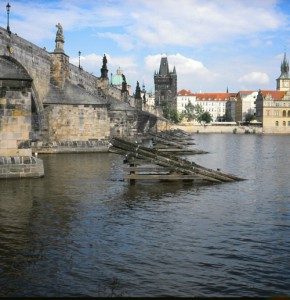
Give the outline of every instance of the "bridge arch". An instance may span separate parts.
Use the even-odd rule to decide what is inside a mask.
[[[20,81],[30,83],[26,87],[30,86],[31,98],[31,102],[32,130],[33,132],[41,130],[41,117],[43,109],[43,105],[39,98],[36,88],[34,84],[33,79],[29,74],[25,67],[18,61],[14,57],[4,55],[0,55],[0,79],[2,82],[2,89],[19,89],[19,85],[18,87],[13,86],[13,82]]]

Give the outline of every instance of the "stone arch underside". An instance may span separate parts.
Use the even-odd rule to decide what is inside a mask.
[[[24,84],[22,83],[19,87],[19,82],[29,82],[30,89],[31,95],[31,107],[32,137],[31,135],[32,140],[37,140],[40,132],[42,128],[42,118],[43,106],[39,99],[37,90],[33,82],[33,80],[23,65],[16,60],[12,57],[8,56],[0,56],[0,79],[2,82],[2,88],[7,89],[19,89]],[[18,87],[13,83],[18,82]]]

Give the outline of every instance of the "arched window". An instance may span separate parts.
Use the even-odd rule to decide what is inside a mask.
[[[275,121],[275,125],[278,126],[279,126],[279,121]]]
[[[288,117],[290,117],[290,110],[288,110]]]
[[[283,117],[286,117],[286,110],[283,110]],[[288,113],[289,115],[289,110]]]

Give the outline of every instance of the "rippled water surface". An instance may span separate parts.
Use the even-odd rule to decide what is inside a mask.
[[[194,135],[196,148],[209,151],[209,154],[187,157],[197,163],[244,177],[246,181],[199,187],[181,183],[149,182],[137,182],[134,186],[122,180],[123,157],[113,154],[76,154],[40,155],[44,162],[46,175],[43,179],[0,180],[0,296],[221,296],[259,296],[290,295],[290,136],[273,136],[220,134]]]

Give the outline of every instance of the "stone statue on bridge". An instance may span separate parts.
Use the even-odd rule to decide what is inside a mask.
[[[63,47],[64,42],[63,29],[61,24],[59,22],[56,26],[58,28],[57,30],[55,42],[56,42],[56,47],[55,52],[64,52]]]
[[[63,37],[63,29],[61,24],[59,23],[55,26],[58,28],[56,36],[59,37]]]
[[[135,99],[142,99],[141,95],[141,91],[139,83],[139,81],[137,81],[137,84],[135,92]]]
[[[103,78],[107,79],[108,77],[107,61],[106,55],[104,53],[103,60],[103,64],[101,70],[101,78]]]
[[[126,78],[124,74],[122,74],[122,90],[121,91],[122,93],[127,92],[128,93],[127,87],[127,83]]]
[[[103,67],[106,68],[107,66],[107,59],[105,54],[104,53],[103,62]]]

